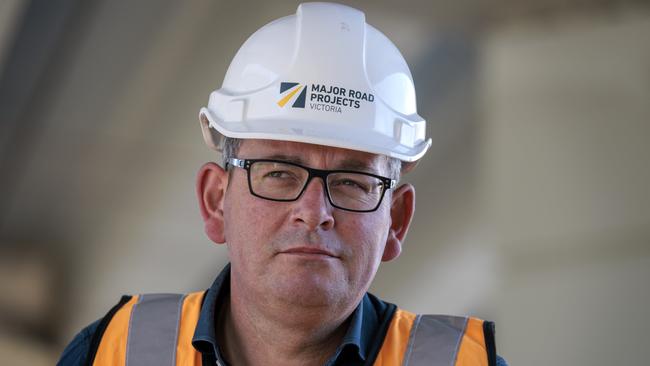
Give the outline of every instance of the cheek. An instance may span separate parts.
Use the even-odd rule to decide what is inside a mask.
[[[369,268],[375,269],[381,260],[387,237],[389,223],[379,215],[375,217],[356,216],[339,219],[336,224],[339,225],[339,232],[350,251],[350,261],[356,264],[358,272],[367,272]],[[359,214],[363,216],[368,214]]]
[[[260,199],[251,195],[247,192],[234,192],[225,199],[224,206],[224,220],[226,236],[226,240],[231,256],[231,260],[234,260],[233,256],[243,257],[247,262],[254,261],[256,257],[266,253],[271,249],[267,244],[270,233],[274,232],[281,223],[282,218],[277,207],[273,207],[273,202]]]

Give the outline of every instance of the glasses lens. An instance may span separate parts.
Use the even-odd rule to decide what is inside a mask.
[[[300,193],[309,175],[308,171],[300,167],[294,165],[278,162],[271,162],[259,161],[253,163],[250,168],[250,181],[253,192],[258,195],[267,198],[281,200],[289,200],[296,199]]]
[[[333,173],[328,176],[327,184],[330,196],[334,205],[347,209],[361,211],[370,210],[374,209],[379,203],[382,196],[383,186],[382,181],[378,178],[361,173]]]

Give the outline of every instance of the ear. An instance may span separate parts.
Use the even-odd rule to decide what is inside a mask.
[[[224,229],[224,218],[223,211],[225,195],[228,184],[228,173],[218,165],[214,163],[206,163],[200,169],[197,175],[196,188],[197,196],[202,217],[204,218],[205,231],[208,237],[216,243],[222,244],[226,241]]]
[[[414,187],[410,184],[403,184],[393,192],[391,206],[391,224],[389,230],[386,244],[382,258],[382,261],[390,261],[400,256],[402,244],[405,238],[413,216],[415,208],[415,192]]]

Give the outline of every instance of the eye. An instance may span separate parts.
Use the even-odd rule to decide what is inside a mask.
[[[278,178],[283,179],[295,177],[291,172],[285,171],[281,171],[277,170],[279,171],[271,171],[265,174],[264,177],[267,178]]]
[[[350,179],[340,179],[333,182],[333,185],[337,187],[342,187],[352,189],[357,189],[364,192],[368,192],[369,189],[368,186],[360,182]]]

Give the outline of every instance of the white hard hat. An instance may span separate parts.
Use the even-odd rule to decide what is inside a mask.
[[[296,14],[278,19],[266,25],[249,37],[232,60],[221,88],[211,93],[208,106],[200,109],[200,117],[204,138],[209,146],[220,151],[223,137],[268,139],[294,141],[339,147],[385,155],[412,163],[422,157],[431,144],[431,139],[425,139],[425,120],[417,114],[415,89],[409,68],[399,51],[387,37],[366,22],[364,13],[344,5],[329,3],[305,3],[298,6]]]

